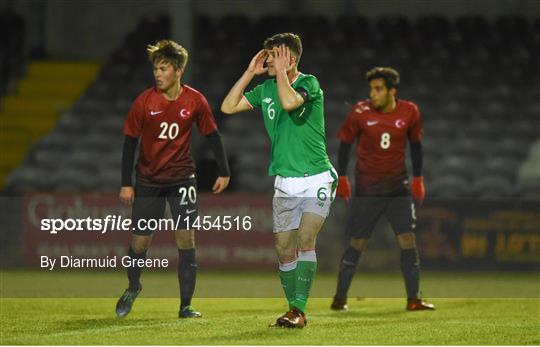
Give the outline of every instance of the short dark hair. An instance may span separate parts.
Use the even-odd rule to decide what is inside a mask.
[[[398,71],[390,67],[376,67],[369,70],[366,74],[366,78],[368,82],[374,79],[383,79],[387,88],[389,89],[393,88],[397,88],[400,82],[400,77]]]
[[[185,68],[188,60],[189,55],[186,49],[179,44],[174,41],[170,40],[160,40],[154,45],[148,45],[147,47],[148,57],[151,63],[154,64],[164,61],[168,62],[176,68]]]
[[[272,48],[283,44],[289,48],[297,57],[297,62],[299,61],[302,54],[302,45],[300,37],[296,34],[292,33],[279,33],[268,38],[264,41],[263,45],[264,49],[272,49]]]

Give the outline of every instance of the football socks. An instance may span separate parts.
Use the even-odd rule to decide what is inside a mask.
[[[136,291],[139,289],[139,285],[142,269],[142,267],[135,265],[127,267],[127,272],[129,283],[129,291]],[[134,252],[132,248],[130,247],[128,252],[128,256],[133,259],[146,259],[147,250],[138,254]]]
[[[349,289],[357,268],[359,259],[362,253],[351,246],[348,246],[341,260],[336,294],[335,297],[339,299],[347,299],[347,293]]]
[[[196,281],[197,265],[195,257],[195,249],[187,249],[183,250],[179,249],[178,251],[179,255],[177,272],[180,290],[181,305],[181,309],[191,305],[191,301],[195,288]]]
[[[408,299],[414,299],[419,297],[419,256],[416,248],[411,249],[401,249],[401,268],[405,283],[406,290]]]
[[[285,295],[289,304],[289,309],[292,309],[292,304],[295,298],[296,292],[296,277],[297,259],[289,263],[281,264],[280,262],[279,269],[279,274],[281,282],[282,287],[285,293]]]
[[[296,288],[295,299],[291,305],[295,307],[304,313],[305,311],[311,287],[316,272],[317,264],[315,249],[310,251],[298,251],[298,258],[296,270]]]

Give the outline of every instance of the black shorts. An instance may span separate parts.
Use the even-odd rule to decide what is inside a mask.
[[[149,219],[158,221],[164,217],[166,201],[168,201],[171,211],[173,223],[178,226],[177,230],[190,228],[184,218],[189,215],[190,223],[198,217],[196,179],[191,179],[173,186],[159,187],[146,186],[137,183],[135,189],[135,197],[132,212],[132,217],[133,233],[139,235],[149,235],[154,232],[152,223],[148,223]],[[176,224],[179,219],[180,223]]]
[[[384,215],[387,219],[392,227],[395,234],[398,235],[402,233],[414,231],[416,218],[414,205],[408,190],[404,190],[394,194],[379,196],[357,195],[352,198],[350,205],[347,226],[347,232],[350,237],[357,238],[369,238],[379,218]]]

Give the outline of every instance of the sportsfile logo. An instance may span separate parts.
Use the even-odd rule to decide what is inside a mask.
[[[198,216],[193,213],[197,210],[187,210],[185,216],[180,215],[175,219],[140,219],[133,225],[132,220],[121,216],[109,215],[104,218],[74,218],[62,219],[58,218],[50,219],[41,219],[40,226],[41,230],[55,235],[61,232],[70,231],[86,231],[97,232],[104,234],[110,231],[127,231],[138,230],[159,231],[166,231],[186,229],[191,229],[208,231],[212,230],[217,231],[250,231],[252,228],[252,216],[219,216],[215,217],[207,216]]]
[[[103,219],[98,218],[94,219],[90,217],[84,218],[74,218],[62,219],[58,218],[50,219],[41,219],[41,231],[47,231],[51,234],[58,234],[59,231],[99,231],[104,235],[107,231],[118,230],[131,230],[131,219],[124,218],[121,216],[108,215]]]

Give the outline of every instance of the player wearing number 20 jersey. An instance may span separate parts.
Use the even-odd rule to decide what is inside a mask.
[[[151,240],[153,230],[145,227],[149,221],[163,218],[166,204],[169,204],[173,219],[178,228],[174,233],[179,255],[178,269],[177,273],[180,289],[180,318],[194,318],[202,316],[190,306],[196,280],[196,269],[194,232],[185,220],[196,220],[197,212],[197,198],[195,174],[195,167],[190,151],[190,138],[192,126],[196,124],[199,130],[206,138],[216,157],[219,173],[213,188],[214,193],[219,193],[227,187],[230,174],[224,149],[210,108],[203,94],[180,82],[188,59],[188,52],[175,41],[163,40],[148,47],[149,58],[152,64],[156,86],[141,93],[133,103],[124,125],[125,139],[122,158],[122,187],[120,191],[120,201],[133,206],[132,211],[133,234],[128,254],[133,259],[144,260]],[[127,269],[129,286],[117,302],[116,312],[119,317],[124,317],[129,313],[136,298],[142,287],[140,280],[142,267],[135,265]],[[141,143],[136,170],[136,183],[134,187],[131,181],[135,151],[140,138]]]
[[[189,140],[194,123],[202,135],[206,136],[217,130],[216,124],[209,105],[205,97],[198,91],[184,84],[182,94],[175,100],[170,101],[164,98],[162,92],[155,87],[146,90],[137,97],[131,108],[124,126],[124,134],[133,138],[141,138],[141,148],[139,157],[136,167],[137,180],[147,185],[172,185],[193,177],[195,173],[195,167],[191,153]]]

